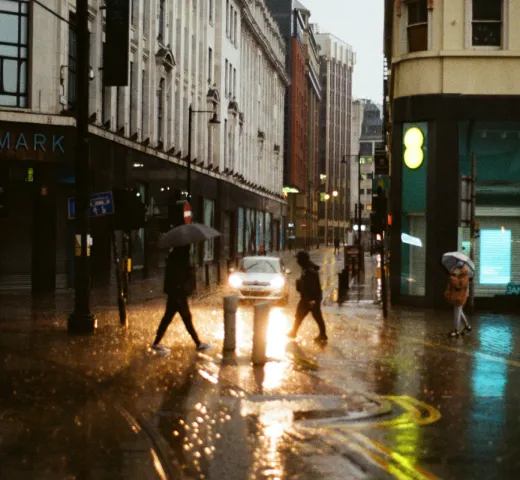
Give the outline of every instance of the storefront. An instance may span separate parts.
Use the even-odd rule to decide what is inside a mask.
[[[392,204],[393,222],[391,234],[391,274],[392,296],[394,303],[438,307],[446,306],[443,297],[447,276],[439,261],[444,252],[456,250],[470,252],[469,229],[461,227],[460,206],[460,175],[470,175],[472,155],[476,156],[476,219],[479,230],[475,242],[475,295],[477,308],[494,308],[504,295],[520,294],[520,249],[520,122],[516,119],[520,106],[520,99],[516,97],[485,97],[424,95],[419,97],[400,98],[395,101],[392,146]]]
[[[1,122],[0,127],[0,184],[2,191],[3,214],[0,220],[0,290],[32,290],[36,292],[44,292],[68,286],[69,272],[68,258],[73,244],[73,233],[67,222],[67,198],[72,195],[71,178],[75,130],[67,127],[35,124]]]

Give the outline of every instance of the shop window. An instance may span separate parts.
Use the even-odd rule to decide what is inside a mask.
[[[238,253],[244,253],[244,209],[239,207],[238,212],[238,218],[237,225],[238,223],[237,242],[237,249]]]
[[[27,107],[28,57],[28,2],[22,1],[0,2],[0,105],[12,107]]]
[[[204,203],[204,224],[211,227],[214,227],[214,201],[205,198]],[[205,242],[204,249],[204,261],[210,261],[214,260],[214,239],[210,239]]]
[[[408,18],[407,25],[408,47],[408,52],[412,53],[413,52],[423,51],[428,49],[428,15],[427,0],[410,0],[408,3]]]
[[[77,73],[76,69],[77,55],[77,38],[75,30],[76,29],[75,22],[75,15],[71,14],[69,17],[70,22],[68,32],[68,38],[69,42],[68,49],[68,65],[67,88],[68,108],[74,108],[77,100]]]
[[[472,0],[472,24],[471,28],[472,42],[472,46],[485,47],[502,47],[502,36],[503,0]]]

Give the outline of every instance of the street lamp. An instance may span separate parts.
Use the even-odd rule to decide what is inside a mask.
[[[80,252],[75,257],[75,284],[74,309],[68,320],[67,330],[70,334],[86,334],[93,333],[97,325],[97,321],[90,310],[90,268],[88,254],[89,211],[89,179],[90,173],[89,128],[89,83],[91,75],[89,67],[89,45],[88,0],[78,0],[76,12],[77,16],[77,54],[78,98],[76,124],[77,134],[77,140],[75,156],[75,230],[80,242]]]
[[[332,207],[332,217],[333,231],[332,229],[333,244],[334,246],[335,240],[335,225],[336,221],[335,214],[335,207],[336,199],[338,195],[339,194],[337,190],[334,190],[332,193],[333,198]]]
[[[212,113],[213,115],[208,123],[212,125],[220,124],[221,123],[218,119],[217,113],[212,110],[193,110],[191,103],[189,107],[188,130],[188,143],[187,166],[187,200],[189,201],[191,198],[191,173],[192,149],[191,151],[192,143],[192,122],[193,114],[198,113]]]
[[[361,189],[361,167],[360,158],[361,160],[360,153],[356,155],[345,155],[342,160],[341,164],[348,164],[347,157],[352,157],[356,158],[357,162],[358,170],[358,188],[357,202],[355,210],[355,224],[359,226],[357,232],[358,232],[356,245],[360,245],[361,241],[361,229],[359,228],[361,224],[361,193],[360,195]]]

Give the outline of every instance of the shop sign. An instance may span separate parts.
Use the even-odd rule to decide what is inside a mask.
[[[43,125],[4,123],[0,129],[0,157],[15,160],[38,160],[63,161],[66,154],[72,153],[71,139],[76,136],[73,135],[74,129],[61,126],[53,127]]]

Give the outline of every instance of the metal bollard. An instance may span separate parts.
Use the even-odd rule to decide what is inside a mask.
[[[238,306],[238,297],[235,295],[229,295],[224,297],[224,351],[235,351],[236,347],[236,314]]]
[[[252,358],[252,363],[255,365],[264,365],[267,360],[266,352],[267,332],[268,321],[269,317],[270,305],[268,302],[258,304],[254,306],[254,312],[253,339]]]

